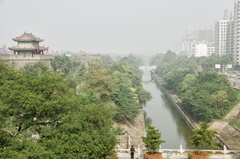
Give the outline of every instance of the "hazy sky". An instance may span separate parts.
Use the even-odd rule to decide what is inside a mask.
[[[193,27],[201,29],[208,25],[214,25],[215,21],[223,17],[224,10],[233,11],[234,5],[234,0],[0,0],[0,48],[4,43],[9,47],[17,44],[11,38],[22,35],[24,31],[32,33],[36,36],[45,39],[41,44],[47,46],[52,50],[64,50],[77,51],[81,50],[104,53],[108,52],[123,53],[152,53],[165,52],[168,50],[177,50],[187,28]]]

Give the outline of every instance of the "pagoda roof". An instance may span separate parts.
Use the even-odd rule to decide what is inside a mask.
[[[19,51],[27,51],[40,50],[38,51],[45,50],[43,51],[48,50],[48,47],[44,47],[40,46],[38,47],[34,47],[24,48],[16,46],[12,46],[14,47],[9,47],[10,50]]]
[[[41,42],[45,40],[39,38],[35,36],[31,33],[28,33],[24,32],[21,36],[14,38],[11,39],[18,42]]]

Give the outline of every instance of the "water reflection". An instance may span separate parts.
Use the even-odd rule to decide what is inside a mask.
[[[151,124],[152,125],[159,129],[162,135],[162,139],[166,141],[166,143],[162,144],[163,149],[164,148],[179,148],[180,144],[182,144],[184,149],[185,148],[192,148],[188,141],[189,137],[192,133],[191,129],[188,126],[172,104],[168,99],[160,90],[156,85],[156,83],[151,79],[151,75],[149,71],[144,71],[143,78],[143,87],[149,92],[150,92],[153,98],[149,101],[144,109],[146,113],[146,118],[147,122],[152,121]]]
[[[152,125],[152,120],[149,116],[148,118],[147,115],[146,111],[144,111],[144,113],[145,125],[146,129],[148,125]]]
[[[152,119],[150,117],[146,117],[145,120],[145,124],[147,128],[147,125],[152,125]]]

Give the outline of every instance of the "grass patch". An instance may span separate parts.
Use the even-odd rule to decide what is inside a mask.
[[[233,119],[228,123],[234,126],[240,130],[240,120],[238,119]]]

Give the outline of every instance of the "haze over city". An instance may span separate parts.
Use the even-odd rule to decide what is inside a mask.
[[[52,50],[62,50],[77,51],[82,50],[91,52],[110,53],[154,53],[165,52],[168,50],[179,51],[180,42],[184,38],[186,29],[192,27],[200,29],[211,24],[214,28],[214,23],[223,17],[224,10],[234,11],[234,0],[140,0],[87,0],[71,0],[67,1],[51,0],[0,0],[0,46],[5,44],[9,47],[17,44],[11,39],[22,34],[26,31],[44,39],[43,45],[47,46]]]

